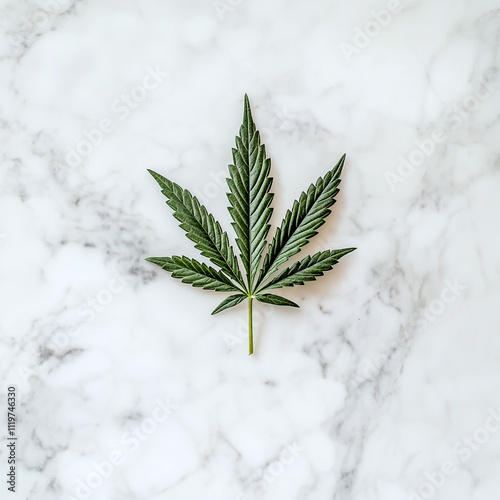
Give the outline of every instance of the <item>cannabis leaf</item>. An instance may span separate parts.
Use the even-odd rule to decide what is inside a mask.
[[[308,281],[312,281],[332,269],[339,259],[356,249],[327,250],[306,257],[280,272],[279,267],[296,254],[317,234],[317,230],[325,221],[339,191],[340,176],[345,162],[345,154],[333,168],[303,192],[288,211],[270,243],[266,241],[270,226],[269,222],[272,212],[271,203],[274,196],[271,192],[270,159],[266,158],[265,146],[260,142],[260,135],[253,120],[248,95],[244,96],[243,122],[236,140],[236,147],[232,149],[233,164],[229,165],[228,194],[229,210],[236,235],[236,243],[240,251],[239,257],[245,271],[243,276],[227,234],[211,214],[190,192],[155,172],[148,170],[159,185],[180,226],[202,255],[210,260],[218,269],[184,256],[162,257],[151,257],[146,260],[171,273],[173,277],[193,286],[221,292],[238,292],[223,300],[211,314],[215,314],[235,306],[248,299],[249,337],[249,354],[253,354],[253,299],[273,305],[300,307],[284,297],[264,292],[289,286],[302,285]]]

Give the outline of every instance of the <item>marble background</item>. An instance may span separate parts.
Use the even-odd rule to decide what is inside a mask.
[[[2,497],[36,500],[242,500],[265,499],[312,500],[492,500],[500,489],[500,330],[499,291],[500,144],[499,3],[492,0],[378,1],[185,0],[3,0],[0,4],[1,167],[0,172],[0,369],[4,410],[8,385],[18,386],[18,493],[8,493],[2,479]],[[197,254],[176,224],[147,168],[152,168],[195,192],[224,226],[229,226],[224,180],[241,117],[244,92],[250,95],[255,119],[273,162],[274,227],[300,192],[330,168],[344,152],[348,154],[338,203],[310,250],[354,246],[358,249],[318,282],[283,292],[302,307],[294,311],[256,303],[256,355],[247,355],[245,305],[211,316],[222,295],[185,286],[143,260],[151,255]],[[2,417],[0,458],[2,477],[6,474],[6,423]]]

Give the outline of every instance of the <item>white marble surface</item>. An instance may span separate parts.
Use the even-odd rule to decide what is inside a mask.
[[[385,2],[223,0],[219,2],[158,0],[3,0],[0,5],[1,168],[0,173],[0,347],[3,409],[8,384],[18,385],[18,493],[10,494],[3,479],[1,497],[34,500],[89,498],[93,500],[348,500],[491,500],[498,497],[500,457],[499,131],[500,90],[499,51],[500,8],[494,0]],[[327,171],[345,151],[348,156],[339,200],[313,248],[359,247],[322,280],[283,293],[302,307],[297,311],[256,304],[256,356],[247,356],[245,305],[213,317],[209,314],[223,296],[182,285],[143,260],[149,255],[198,254],[178,227],[147,169],[151,167],[198,194],[225,227],[230,225],[223,181],[240,121],[244,91],[251,97],[255,117],[273,161],[275,225],[303,188]],[[2,478],[6,470],[6,428],[2,423],[0,457]]]

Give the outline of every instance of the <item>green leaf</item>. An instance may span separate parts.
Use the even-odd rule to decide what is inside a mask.
[[[252,117],[248,96],[245,93],[243,121],[236,139],[236,147],[232,149],[233,164],[229,165],[228,192],[229,210],[236,235],[236,240],[245,272],[243,276],[226,232],[200,202],[186,190],[162,176],[150,170],[151,175],[155,178],[186,235],[194,242],[197,249],[215,265],[217,269],[190,258],[177,256],[145,259],[172,273],[172,276],[194,286],[216,291],[237,292],[222,301],[211,314],[215,314],[239,304],[248,298],[249,354],[253,354],[253,299],[273,305],[300,307],[293,302],[280,296],[264,292],[282,287],[300,285],[314,280],[332,268],[341,257],[356,249],[352,248],[325,251],[306,257],[279,273],[280,266],[301,250],[317,233],[318,228],[323,225],[335,200],[345,159],[345,154],[333,169],[302,193],[285,216],[268,248],[267,255],[263,258],[272,210],[271,205],[273,197],[271,191],[270,163]]]
[[[272,213],[270,206],[273,196],[270,192],[273,179],[269,177],[270,167],[270,159],[266,159],[265,146],[260,144],[260,137],[252,117],[248,95],[245,96],[243,123],[236,139],[236,148],[232,150],[234,164],[229,165],[230,178],[227,180],[229,188],[228,199],[230,203],[229,211],[233,220],[233,224],[237,237],[236,242],[240,250],[240,254],[246,273],[248,290],[252,291],[254,279],[258,271],[269,228],[268,223]]]
[[[314,281],[318,277],[323,275],[327,271],[331,270],[341,257],[355,250],[355,248],[348,248],[337,250],[329,250],[317,253],[312,256],[308,256],[300,261],[297,262],[283,271],[262,289],[273,289],[288,286],[302,285],[308,281]]]
[[[319,178],[315,184],[311,184],[306,192],[302,192],[298,200],[294,201],[292,211],[288,210],[270,245],[261,270],[257,287],[279,267],[279,266],[301,250],[317,233],[317,229],[324,224],[326,218],[331,212],[330,208],[335,202],[335,197],[339,190],[340,176],[345,160],[344,154],[335,167],[324,176]]]
[[[190,192],[152,170],[148,170],[160,186],[167,199],[167,203],[174,211],[174,216],[180,223],[180,227],[185,230],[187,237],[193,241],[197,249],[214,264],[244,288],[244,283],[232,247],[230,246],[227,233],[222,230],[220,225],[199,201]]]
[[[200,287],[204,289],[218,291],[240,291],[224,274],[205,264],[184,256],[174,256],[172,257],[155,257],[147,258],[146,260],[155,264],[163,269],[172,273],[172,277],[179,279],[184,283],[190,284],[195,287]]]
[[[289,306],[299,308],[299,305],[283,297],[272,294],[259,294],[255,296],[258,301],[274,305],[283,306]]]
[[[239,294],[235,295],[232,295],[223,300],[219,305],[212,313],[212,315],[214,315],[224,310],[235,306],[239,304],[248,297],[247,295]]]

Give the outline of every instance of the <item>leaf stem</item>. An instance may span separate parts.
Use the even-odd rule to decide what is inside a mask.
[[[249,338],[249,355],[253,354],[253,322],[252,305],[252,301],[253,297],[249,295],[248,302],[248,316]]]

